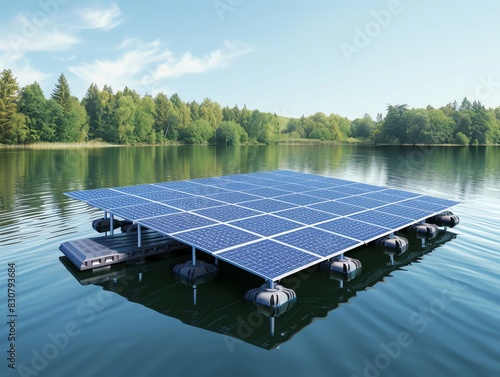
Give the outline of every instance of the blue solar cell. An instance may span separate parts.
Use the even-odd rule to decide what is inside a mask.
[[[347,198],[339,199],[338,202],[354,205],[365,208],[374,208],[382,206],[387,204],[387,202],[385,202],[360,196],[353,196]]]
[[[370,193],[360,195],[360,196],[385,202],[390,203],[398,202],[399,201],[404,200],[404,198],[388,194],[385,193],[385,191],[383,192],[368,192]]]
[[[259,239],[260,237],[244,231],[222,224],[209,227],[197,229],[175,234],[175,238],[180,241],[210,253],[214,253],[221,250],[231,247],[236,247]]]
[[[337,215],[342,216],[348,215],[354,213],[366,210],[366,209],[361,207],[335,201],[331,201],[323,203],[308,206],[311,208]]]
[[[330,200],[338,199],[350,196],[350,194],[342,193],[331,190],[321,189],[316,190],[307,192],[307,196],[308,195],[314,196]]]
[[[216,224],[216,222],[190,213],[183,212],[179,213],[156,217],[138,221],[138,223],[152,229],[164,234],[169,235],[176,234],[174,233]]]
[[[432,214],[429,211],[418,208],[411,207],[398,204],[392,204],[377,209],[377,211],[398,215],[403,217],[410,218],[416,221],[423,219],[430,216]]]
[[[323,189],[327,189],[331,188],[336,187],[336,185],[332,185],[332,183],[324,180],[309,180],[311,181],[307,181],[307,183],[302,183],[305,185],[306,185],[311,188]]]
[[[259,188],[254,188],[246,190],[245,191],[245,192],[250,194],[267,198],[270,198],[282,195],[288,194],[289,192],[277,189],[276,188],[258,187]],[[253,186],[256,187],[258,186]]]
[[[284,243],[316,254],[323,257],[327,257],[332,256],[342,251],[361,244],[361,242],[348,238],[344,237],[328,232],[314,228],[304,228],[306,229],[301,229],[275,237],[274,239]]]
[[[294,204],[287,203],[276,200],[270,199],[260,199],[239,204],[240,206],[260,211],[269,213],[296,207]]]
[[[159,203],[151,203],[147,204],[139,205],[117,208],[112,211],[113,214],[124,218],[131,221],[135,221],[141,219],[158,216],[170,214],[180,212],[176,209]]]
[[[305,208],[305,207],[298,208],[277,212],[273,215],[282,217],[299,222],[306,225],[310,225],[329,220],[330,220],[339,216],[334,215],[324,212],[318,211],[314,209]]]
[[[218,187],[198,184],[195,186],[188,187],[182,190],[182,192],[194,195],[206,196],[210,195],[226,193],[231,192]]]
[[[70,192],[65,194],[76,199],[86,201],[94,199],[99,199],[104,198],[121,195],[119,192],[107,188],[103,189],[98,189],[82,190]]]
[[[209,177],[205,178],[193,179],[188,182],[218,187],[225,184],[229,182],[229,181],[221,177]]]
[[[223,206],[205,209],[194,211],[198,214],[218,221],[225,222],[249,217],[261,214],[261,212],[259,212],[245,208],[233,205],[223,205]]]
[[[194,197],[193,197],[164,201],[164,203],[170,206],[184,210],[188,211],[224,205],[225,203],[218,201],[202,197]]]
[[[324,201],[324,199],[307,195],[299,194],[288,194],[290,195],[285,195],[277,197],[274,199],[278,200],[298,205],[308,205]]]
[[[199,186],[198,184],[190,182],[191,181],[169,181],[165,182],[155,183],[155,185],[156,185],[174,190],[183,191],[190,188]]]
[[[146,199],[156,201],[158,202],[170,200],[186,198],[193,198],[193,196],[188,194],[183,193],[179,191],[176,191],[164,188],[160,188],[160,190],[156,191],[147,192],[140,195],[139,196]]]
[[[273,180],[256,177],[252,177],[247,175],[232,175],[230,176],[225,176],[225,178],[230,180],[252,184],[260,186],[270,187],[277,186],[282,184],[282,182],[277,181]]]
[[[249,194],[240,192],[226,191],[227,192],[217,194],[215,195],[209,195],[208,197],[213,199],[228,203],[237,203],[249,201],[258,199],[260,197],[253,195]]]
[[[218,257],[266,279],[275,280],[307,267],[322,260],[318,257],[270,240],[264,240],[259,242],[254,243],[217,254]]]
[[[268,174],[268,178],[274,180],[279,181],[285,183],[300,183],[308,181],[301,176],[293,176],[274,174]]]
[[[394,230],[400,229],[406,226],[408,226],[414,223],[414,221],[410,219],[382,212],[375,210],[370,210],[365,212],[359,213],[348,217],[356,220],[363,221],[375,225],[390,228]]]
[[[378,238],[390,232],[390,229],[377,226],[354,220],[347,218],[339,218],[319,225],[316,227],[326,230],[349,237],[365,242]]]
[[[109,210],[115,208],[123,207],[128,206],[151,203],[150,201],[133,196],[122,194],[123,195],[100,199],[90,200],[88,203],[103,210]]]
[[[124,193],[138,195],[149,192],[161,190],[163,189],[161,187],[150,184],[143,184],[141,185],[130,186],[120,187],[114,188],[114,190]]]
[[[251,189],[259,188],[261,187],[254,184],[227,180],[227,183],[224,184],[219,187],[229,190],[238,191],[252,190]]]
[[[269,236],[278,234],[294,229],[304,226],[298,223],[287,220],[270,215],[263,215],[261,216],[253,217],[246,219],[235,221],[230,223],[230,224],[239,228],[247,230],[251,232],[259,234],[263,236]]]
[[[311,189],[311,188],[305,185],[297,184],[291,184],[284,183],[280,184],[278,188],[281,190],[284,190],[289,192],[300,193],[308,191],[312,190]]]

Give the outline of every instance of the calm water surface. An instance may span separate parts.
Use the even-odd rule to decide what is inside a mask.
[[[499,292],[500,148],[394,148],[319,146],[272,146],[231,148],[191,147],[156,147],[50,150],[0,150],[0,277],[2,376],[264,376],[500,376],[500,296]],[[461,224],[423,246],[413,239],[410,250],[390,263],[389,256],[369,246],[350,253],[364,263],[361,276],[342,285],[336,279],[314,268],[284,279],[281,284],[295,289],[299,299],[292,309],[274,319],[274,331],[271,335],[271,319],[253,310],[242,298],[245,291],[263,283],[258,277],[221,263],[219,275],[212,281],[198,286],[196,290],[177,282],[172,275],[172,266],[189,258],[189,254],[179,253],[141,263],[118,265],[108,271],[80,273],[70,266],[57,248],[65,240],[95,236],[90,223],[102,213],[63,195],[65,191],[224,175],[276,169],[289,169],[410,190],[462,201],[453,211],[460,216]],[[7,289],[9,261],[16,264],[15,370],[8,368],[8,364]]]

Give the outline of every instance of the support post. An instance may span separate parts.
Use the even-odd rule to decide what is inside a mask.
[[[114,215],[112,214],[110,214],[110,235],[113,236],[114,234]]]
[[[274,289],[274,281],[272,280],[268,280],[269,289]]]
[[[193,266],[196,265],[196,249],[193,245],[192,247],[192,264]]]
[[[104,211],[104,219],[107,219],[108,218],[108,214],[107,211]],[[107,230],[105,233],[105,236],[109,235],[108,234]]]
[[[137,224],[138,240],[138,247],[141,247],[141,225],[139,224]]]

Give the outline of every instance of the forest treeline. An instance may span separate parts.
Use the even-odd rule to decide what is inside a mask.
[[[313,115],[288,119],[284,124],[277,115],[238,107],[224,107],[208,98],[199,103],[195,101],[185,102],[175,93],[169,97],[163,93],[141,96],[134,90],[127,87],[115,93],[112,88],[106,85],[101,89],[92,83],[81,100],[71,94],[70,87],[64,74],[60,75],[50,97],[46,98],[38,82],[20,88],[11,70],[5,69],[0,73],[0,144],[27,144],[39,142],[82,142],[94,140],[115,144],[159,144],[173,142],[192,144],[204,144],[233,145],[253,143],[273,144],[277,142],[310,139],[325,141],[356,141],[379,144],[454,144],[471,145],[500,143],[500,107],[487,109],[478,101],[470,102],[466,97],[459,105],[456,101],[437,109],[432,107],[412,109],[407,105],[388,105],[385,118],[380,112],[374,120],[368,113],[362,118],[351,120],[336,114],[326,115],[320,112]]]

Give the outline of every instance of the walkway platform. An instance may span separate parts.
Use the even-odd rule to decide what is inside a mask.
[[[67,258],[77,267],[81,270],[85,270],[101,268],[117,263],[135,260],[171,251],[188,248],[188,246],[173,239],[165,236],[157,232],[145,231],[142,235],[142,243],[140,247],[137,244],[137,234],[120,233],[115,235],[102,236],[98,237],[68,241],[61,244],[60,249]]]

